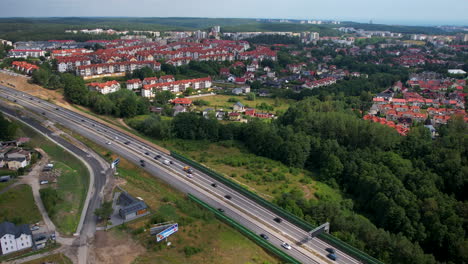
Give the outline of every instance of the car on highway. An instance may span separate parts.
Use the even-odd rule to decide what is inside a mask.
[[[222,208],[218,208],[217,210],[222,213],[224,213],[224,210]]]
[[[278,217],[274,218],[274,221],[278,223],[281,223],[282,221],[282,219]]]
[[[127,141],[123,143],[126,145],[128,145],[132,142],[129,141]]]
[[[118,137],[116,136],[113,138],[116,140],[118,140]]]
[[[260,238],[261,237],[266,240],[269,240],[269,237],[265,234],[261,233],[263,234],[260,234]]]
[[[216,183],[212,183],[211,186],[213,187],[217,187],[217,184]]]
[[[193,178],[193,175],[191,174],[187,174],[188,179],[189,178]]]
[[[170,164],[174,164],[172,160],[169,161]]]
[[[233,198],[229,195],[225,195],[224,197],[229,200],[230,200]]]
[[[144,163],[145,161],[146,160],[140,159],[140,163]]]
[[[159,158],[156,156],[154,156],[154,159],[157,160]]]
[[[165,165],[170,165],[171,164],[169,160],[164,160],[163,163]]]
[[[150,153],[149,152],[145,152],[145,155],[149,155]]]
[[[59,110],[59,108],[55,108],[55,110]]]
[[[157,154],[159,155],[156,155],[157,158],[161,158],[161,155]]]
[[[81,122],[85,122],[85,120],[83,119],[81,119]]]
[[[292,248],[288,243],[284,242],[281,244],[282,247],[288,250],[290,250]]]
[[[326,248],[325,250],[330,253],[333,254],[335,254],[335,249],[331,248]]]
[[[328,258],[334,261],[338,260],[337,259],[337,256],[334,254],[331,253],[327,255]]]
[[[107,145],[111,145],[112,143],[109,141],[106,142]]]
[[[45,112],[42,112],[42,115],[45,115]]]
[[[145,167],[145,163],[143,163],[139,164],[143,167]]]

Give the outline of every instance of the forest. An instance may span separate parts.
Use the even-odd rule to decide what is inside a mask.
[[[400,136],[391,128],[362,120],[355,112],[347,109],[345,102],[321,100],[315,97],[309,97],[291,106],[287,112],[270,124],[257,119],[245,124],[234,123],[222,124],[215,119],[207,119],[194,113],[180,113],[171,121],[152,115],[141,121],[131,121],[130,125],[145,134],[160,139],[176,138],[194,140],[208,140],[212,141],[235,140],[243,143],[252,153],[280,161],[289,166],[318,172],[318,179],[341,191],[347,198],[343,204],[326,201],[305,200],[301,190],[296,190],[276,196],[275,203],[314,224],[329,221],[336,236],[386,263],[463,263],[468,261],[468,247],[466,236],[468,205],[466,201],[468,166],[468,126],[462,119],[455,118],[445,127],[440,128],[440,137],[433,140],[425,126],[414,126],[407,137]]]

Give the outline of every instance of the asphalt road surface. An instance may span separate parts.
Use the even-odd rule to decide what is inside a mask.
[[[0,96],[25,107],[32,111],[43,115],[49,120],[60,124],[107,148],[117,154],[137,164],[141,164],[142,159],[145,165],[144,169],[153,175],[165,181],[180,191],[191,194],[216,208],[222,208],[228,216],[234,219],[257,234],[267,234],[272,244],[303,263],[362,263],[358,260],[336,249],[337,261],[332,261],[325,256],[329,253],[324,249],[333,247],[316,237],[305,243],[300,243],[308,237],[308,233],[284,219],[280,224],[272,220],[278,216],[251,200],[218,182],[216,188],[211,185],[215,182],[211,177],[195,169],[191,179],[182,169],[185,164],[158,150],[145,144],[137,139],[94,120],[88,118],[80,114],[60,107],[48,102],[4,86],[0,86]],[[287,242],[293,247],[289,250],[280,247],[282,242]],[[165,160],[173,161],[173,164],[167,165],[163,162]],[[160,159],[155,159],[155,155],[161,155]],[[232,199],[227,199],[224,195],[230,195]]]

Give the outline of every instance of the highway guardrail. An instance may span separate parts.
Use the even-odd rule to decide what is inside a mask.
[[[237,230],[257,244],[266,250],[272,253],[287,263],[295,264],[299,264],[301,263],[294,258],[290,256],[273,245],[267,241],[234,220],[220,212],[216,209],[207,204],[194,196],[188,193],[188,197],[193,201],[215,214],[215,216]]]

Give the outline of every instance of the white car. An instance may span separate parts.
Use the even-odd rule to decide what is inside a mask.
[[[284,242],[281,244],[282,247],[288,250],[290,250],[292,248],[288,243]]]
[[[107,145],[111,145],[111,142],[109,141],[106,142]]]
[[[189,178],[193,178],[192,174],[187,174],[188,179]]]

